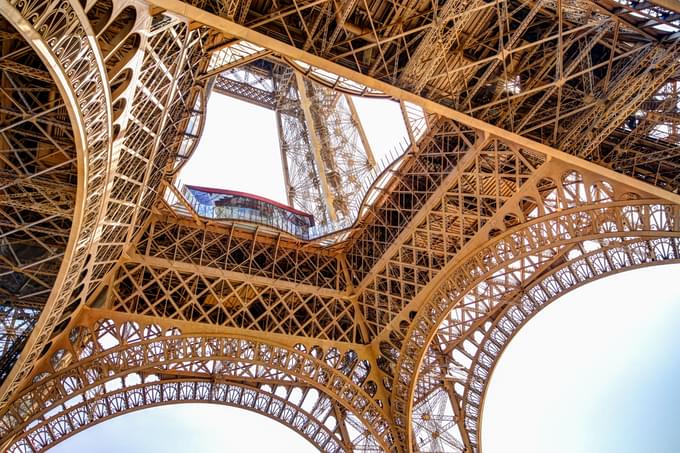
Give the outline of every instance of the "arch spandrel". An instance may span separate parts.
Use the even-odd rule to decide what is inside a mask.
[[[476,450],[476,422],[481,408],[465,399],[469,395],[482,395],[468,389],[479,383],[460,371],[449,355],[458,348],[464,354],[474,354],[476,348],[469,347],[479,329],[497,316],[506,304],[512,304],[513,297],[526,291],[530,284],[552,268],[579,259],[578,246],[584,250],[613,249],[617,244],[635,240],[644,240],[650,253],[638,253],[637,258],[621,259],[619,266],[637,266],[643,263],[677,259],[678,252],[676,239],[680,234],[678,205],[666,203],[635,191],[624,185],[610,184],[602,178],[559,165],[549,178],[540,178],[531,197],[543,204],[542,208],[533,208],[532,218],[521,224],[512,225],[503,233],[501,229],[486,242],[479,238],[480,246],[442,275],[438,286],[420,309],[402,338],[403,344],[397,362],[393,383],[393,411],[397,425],[404,423],[413,426],[411,442],[418,442],[418,432],[429,432],[430,438],[439,436],[442,426],[427,427],[422,415],[432,424],[426,405],[417,406],[430,389],[441,388],[451,407],[440,414],[443,421],[452,419],[461,433],[456,442],[450,441],[451,451]],[[450,365],[457,369],[447,385],[441,386],[442,374]],[[581,272],[583,283],[595,277]],[[440,369],[439,373],[422,373],[424,369]],[[428,356],[434,344],[438,354]],[[492,233],[493,222],[489,222],[487,232]],[[656,246],[662,248],[658,254],[652,252]],[[410,381],[405,376],[417,376]],[[404,439],[411,436],[404,431]],[[408,395],[402,400],[398,395]]]
[[[278,420],[304,435],[322,451],[389,451],[392,436],[383,403],[371,396],[367,365],[352,351],[299,345],[291,348],[248,337],[182,334],[177,328],[166,329],[154,324],[146,325],[132,321],[117,323],[109,319],[100,319],[89,326],[80,325],[70,331],[68,347],[59,348],[49,356],[49,364],[34,376],[34,384],[25,390],[2,412],[0,427],[6,448],[40,444],[38,451],[95,423],[140,407],[124,405],[104,413],[99,401],[120,401],[144,394],[170,379],[187,392],[201,389],[203,397],[187,396],[180,392],[166,398],[162,394],[144,405],[155,405],[189,400],[218,402],[257,411]],[[298,407],[301,415],[297,418],[286,412],[268,413],[253,400],[242,402],[224,399],[216,393],[205,394],[205,385],[229,384],[235,382],[253,390],[263,398]],[[98,415],[83,418],[83,412],[97,409]],[[122,391],[129,383],[135,390]],[[300,417],[307,417],[309,423],[301,423]],[[62,434],[55,436],[55,428]]]

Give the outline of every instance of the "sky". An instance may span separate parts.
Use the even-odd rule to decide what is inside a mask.
[[[680,264],[641,268],[592,282],[567,294],[537,314],[509,344],[492,376],[483,414],[482,443],[485,453],[520,452],[524,453],[627,452],[676,453],[680,451],[680,347]]]
[[[222,95],[213,92],[209,100],[207,120],[201,140],[195,153],[182,169],[179,179],[182,184],[186,184],[235,190],[259,195],[287,204],[281,161],[275,115],[273,111]],[[355,98],[354,102],[377,161],[394,149],[407,136],[398,103],[384,100]]]
[[[491,379],[484,410],[482,443],[485,453],[672,452],[680,452],[680,430],[675,428],[680,417],[680,342],[680,286],[675,283],[680,275],[680,265],[668,265],[628,272],[593,282],[564,296],[536,316],[517,335],[503,355]],[[143,410],[96,425],[54,447],[50,453],[92,452],[105,453],[179,452],[226,453],[303,453],[316,451],[307,441],[287,428],[263,416],[239,409],[207,404],[183,404]],[[208,120],[200,146],[181,174],[181,182],[244,191],[285,202],[274,113],[214,93],[210,100]],[[397,103],[359,98],[355,104],[377,158],[391,150],[406,135]]]

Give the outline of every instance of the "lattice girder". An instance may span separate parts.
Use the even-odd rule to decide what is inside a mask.
[[[272,72],[276,95],[275,105],[287,196],[290,204],[312,214],[320,225],[333,224],[350,224],[358,202],[356,198],[368,174],[376,164],[351,99],[347,96],[303,77],[300,73],[288,65],[274,64]]]
[[[529,3],[507,0],[496,4],[450,1],[422,14],[414,14],[408,4],[396,3],[394,8],[381,8],[369,2],[366,11],[350,1],[335,18],[329,3],[286,6],[275,12],[256,2],[241,11],[246,28],[232,22],[215,20],[203,11],[195,10],[176,0],[152,0],[153,4],[197,19],[237,37],[250,40],[268,51],[281,54],[291,63],[304,61],[298,68],[320,83],[361,94],[375,95],[373,89],[401,99],[407,99],[384,86],[397,87],[445,106],[452,107],[488,122],[554,146],[563,146],[564,151],[600,160],[598,145],[614,132],[626,132],[622,122],[635,113],[639,106],[666,83],[677,79],[678,61],[677,32],[680,25],[675,15],[651,4],[630,6],[627,2],[561,2],[545,1]],[[327,34],[346,37],[333,43]],[[579,134],[587,134],[588,140],[578,141]]]
[[[449,354],[471,337],[489,319],[493,320],[498,311],[520,294],[525,294],[530,283],[566,258],[577,260],[579,255],[571,252],[578,243],[605,248],[625,240],[631,241],[653,238],[663,241],[678,236],[680,209],[677,204],[668,204],[620,184],[608,184],[601,176],[571,170],[552,162],[541,167],[530,185],[518,193],[487,227],[481,230],[473,245],[462,251],[428,290],[421,291],[401,317],[408,316],[409,324],[392,327],[392,335],[383,338],[392,346],[383,345],[388,363],[394,363],[393,408],[396,424],[411,423],[410,412],[434,387],[426,382],[441,382],[441,370],[459,369]],[[628,259],[632,266],[642,261],[675,260],[677,251],[672,239],[668,253],[642,255],[640,259]],[[471,381],[458,377],[463,390],[458,390],[460,401]],[[477,448],[477,438],[468,438],[469,444]],[[429,350],[438,351],[425,361]],[[392,375],[392,367],[382,367]],[[462,432],[462,439],[471,433]]]
[[[296,285],[307,286],[330,290],[341,293],[347,290],[346,274],[341,266],[340,251],[327,249],[314,244],[296,240],[284,234],[273,234],[266,232],[250,231],[237,225],[227,226],[199,226],[185,219],[175,218],[154,217],[136,245],[136,256],[154,258],[187,263],[192,265],[218,269],[243,275],[244,279],[258,277],[283,281]]]
[[[237,74],[239,78],[245,80],[238,80],[234,77],[228,77],[223,74],[218,75],[213,83],[212,90],[219,93],[254,104],[267,109],[276,110],[276,94],[272,89],[265,89],[261,80],[264,78],[260,74],[252,75],[248,67],[239,67]],[[254,78],[257,84],[250,81],[249,78]],[[274,85],[271,81],[267,80],[267,85]],[[270,86],[265,87],[270,88]]]
[[[376,255],[380,258],[357,288],[360,303],[369,329],[374,334],[381,332],[428,283],[494,215],[499,208],[520,189],[544,160],[543,156],[478,132],[472,143],[460,132],[447,132],[445,144],[438,146],[438,151],[451,159],[452,168],[436,173],[431,166],[427,177],[440,172],[441,180],[427,187],[417,212],[408,222],[395,222],[390,240],[385,241],[385,252]],[[408,180],[412,175],[407,171],[402,172],[401,178]],[[392,197],[404,195],[394,188],[391,192]],[[395,211],[402,207],[396,204],[391,208]],[[373,236],[361,236],[361,242]],[[414,188],[410,193],[418,195],[418,190]],[[453,142],[455,147],[446,147]],[[463,129],[455,126],[454,131]]]
[[[78,190],[40,178],[17,178],[2,168],[0,184],[14,183],[17,191],[0,196],[1,208],[63,218],[73,215],[72,244],[61,267],[8,265],[9,269],[47,284],[56,279],[46,311],[0,394],[3,447],[38,451],[97,422],[136,408],[181,401],[214,401],[252,409],[283,422],[326,451],[479,451],[481,405],[491,371],[508,341],[531,316],[567,290],[618,270],[678,260],[680,200],[677,195],[677,72],[678,68],[677,21],[654,6],[599,0],[595,2],[448,2],[415,15],[409,4],[311,2],[273,5],[261,1],[196,2],[197,6],[226,16],[226,21],[174,0],[95,2],[62,4],[70,13],[61,21],[60,2],[0,0],[1,11],[44,51],[45,70],[2,58],[0,73],[48,84],[56,76],[73,114],[70,126],[62,114],[33,119],[36,124],[51,128],[54,147],[64,146],[71,137],[87,156],[78,166],[87,179]],[[310,139],[331,144],[328,122],[346,131],[353,127],[348,115],[335,119],[329,107],[342,96],[329,88],[318,89],[308,80],[344,91],[400,100],[411,142],[409,154],[395,165],[394,176],[349,231],[337,235],[351,239],[333,248],[298,240],[251,225],[216,225],[169,215],[159,195],[198,141],[194,124],[202,122],[210,61],[208,52],[250,39],[258,48],[223,63],[229,66],[267,56],[291,66],[288,78],[308,89],[308,107],[275,101],[282,114],[294,119],[281,126],[302,159],[344,168],[327,149],[311,156]],[[61,256],[69,227],[53,224],[30,225],[32,236]],[[0,323],[5,331],[25,329],[35,307],[7,297],[10,308]],[[427,134],[417,142],[405,103],[423,107]],[[338,190],[357,179],[352,171],[322,172]],[[318,193],[312,172],[298,178]],[[658,185],[650,187],[592,162]],[[303,122],[322,124],[310,135]],[[1,118],[13,114],[1,100]],[[14,221],[14,233],[27,225]],[[564,153],[543,144],[561,145]]]
[[[232,385],[258,393],[267,401],[274,399],[299,407],[310,415],[311,423],[293,429],[308,431],[308,438],[317,436],[327,443],[330,429],[335,440],[331,445],[338,451],[357,451],[376,452],[388,450],[391,435],[383,403],[373,398],[376,384],[370,380],[370,364],[348,345],[340,349],[330,346],[308,346],[290,341],[287,345],[240,336],[182,333],[167,321],[153,322],[153,318],[123,316],[105,311],[87,310],[69,333],[68,341],[52,354],[35,379],[35,383],[10,405],[4,408],[1,418],[4,447],[27,448],[31,451],[40,451],[100,420],[139,408],[139,392],[157,392],[154,386],[176,383],[177,389],[188,393],[155,397],[141,406],[184,401],[207,401],[226,402],[240,407],[253,408],[252,403],[229,401],[224,394],[225,386]],[[137,404],[130,407],[121,406],[122,394],[128,397],[137,394]],[[268,413],[260,408],[260,412],[285,423],[292,424],[276,413]],[[119,400],[114,407],[104,408],[99,401]],[[79,417],[79,424],[65,428],[62,424]],[[203,398],[194,397],[193,391],[203,388]],[[45,423],[27,425],[37,417]],[[93,412],[83,419],[83,408]],[[338,426],[346,423],[352,426],[349,430]],[[207,393],[206,384],[217,388]],[[333,429],[328,417],[333,420],[337,429]]]
[[[200,322],[223,327],[365,344],[368,339],[354,300],[350,297],[346,287],[347,268],[340,252],[294,240],[282,234],[250,232],[237,227],[201,226],[179,218],[154,217],[136,245],[136,250],[128,253],[107,288],[93,299],[90,303],[124,312],[158,316],[175,320]]]
[[[296,287],[287,288],[283,285],[260,283],[200,268],[188,269],[160,260],[140,260],[141,262],[127,262],[122,264],[113,283],[109,297],[112,309],[120,311],[235,328],[254,332],[283,334],[356,343],[364,343],[352,300],[343,295],[327,295],[312,288]]]

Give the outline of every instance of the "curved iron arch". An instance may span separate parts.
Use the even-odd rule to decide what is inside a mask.
[[[642,261],[640,255],[629,252],[637,247],[654,248],[651,240],[622,244],[606,249],[594,251],[584,255],[555,269],[528,288],[524,295],[520,296],[514,304],[509,305],[489,328],[470,367],[472,372],[466,394],[462,400],[464,421],[466,426],[476,425],[476,433],[474,441],[481,452],[481,422],[485,399],[492,374],[507,346],[519,331],[539,312],[566,294],[590,282],[611,276],[621,272],[627,272],[641,268],[676,263],[680,263],[680,239],[668,239],[669,250],[675,250],[672,255],[660,256],[649,255],[643,258],[649,261]],[[598,261],[608,267],[589,264],[589,268],[594,270],[595,274],[590,277],[578,272],[574,268],[585,263],[592,263]],[[611,258],[617,254],[623,254],[635,257],[628,263],[621,263]],[[480,373],[482,362],[488,371],[483,377]],[[478,411],[465,409],[469,405],[478,407]],[[501,346],[496,350],[490,346],[493,342]],[[479,402],[475,404],[476,394],[479,395]]]
[[[208,403],[244,409],[267,417],[295,431],[322,452],[329,453],[338,453],[347,451],[336,425],[335,432],[328,427],[328,419],[335,419],[332,414],[323,421],[300,406],[273,393],[269,393],[261,389],[237,383],[187,379],[171,379],[150,381],[102,394],[69,407],[63,411],[45,418],[22,433],[7,450],[13,453],[21,453],[43,451],[95,425],[126,414],[154,407],[190,403]]]
[[[56,353],[50,358],[55,371],[36,376],[34,384],[26,389],[5,408],[0,418],[0,433],[8,446],[20,438],[31,422],[61,407],[67,406],[79,398],[88,398],[94,394],[107,391],[107,385],[132,373],[174,376],[196,376],[206,379],[235,379],[252,382],[262,386],[280,383],[310,387],[331,398],[341,406],[348,420],[359,433],[354,440],[357,451],[390,451],[392,434],[383,409],[355,380],[352,370],[344,370],[341,365],[334,368],[321,358],[322,349],[307,351],[233,335],[182,335],[176,331],[167,333],[157,330],[146,338],[139,338],[139,332],[123,325],[106,328],[122,332],[123,339],[116,345],[99,352],[85,341],[76,353]],[[76,334],[72,340],[79,341]]]
[[[418,312],[410,327],[401,350],[394,380],[393,396],[394,400],[393,413],[399,435],[410,447],[412,439],[411,420],[414,398],[422,364],[430,344],[447,316],[459,325],[454,328],[467,332],[477,327],[476,323],[499,304],[498,288],[491,290],[486,283],[494,275],[511,274],[520,272],[529,275],[565,252],[568,247],[591,240],[603,240],[621,238],[664,238],[680,236],[680,206],[647,200],[625,200],[592,205],[584,205],[540,217],[511,229],[501,234],[459,263]],[[503,289],[509,293],[519,291],[522,283],[518,279],[518,285]],[[488,297],[480,298],[475,290],[489,292]],[[412,372],[413,379],[406,381],[403,377]],[[531,262],[530,257],[538,257],[537,262]]]
[[[21,34],[45,64],[61,94],[69,114],[74,137],[79,173],[73,219],[68,243],[53,290],[20,356],[0,388],[0,404],[6,403],[17,390],[21,382],[29,373],[49,339],[79,282],[79,275],[86,264],[89,249],[96,233],[98,214],[104,201],[102,195],[109,181],[111,158],[112,109],[103,58],[97,46],[93,31],[84,11],[79,4],[64,3],[57,0],[46,2],[38,0],[22,2],[2,0],[0,12]],[[63,30],[71,30],[70,36]],[[81,177],[86,170],[87,178]]]
[[[489,321],[481,324],[451,351],[446,351],[447,364],[456,364],[454,374],[458,386],[453,385],[448,390],[455,395],[450,404],[459,404],[459,425],[466,432],[468,445],[476,451],[481,449],[481,423],[485,397],[492,373],[506,347],[520,329],[541,310],[567,293],[592,281],[639,268],[680,262],[680,238],[648,238],[628,241],[613,241],[607,246],[594,250],[586,251],[581,247],[573,258],[556,266],[538,277],[508,303]],[[431,414],[432,404],[425,401],[443,390],[433,384],[437,379],[437,371],[434,366],[425,370],[420,367],[420,381],[429,383],[429,388],[421,388],[419,402],[414,407],[412,424],[415,431],[427,424],[422,419],[425,414],[437,418]],[[431,419],[429,426],[441,430],[446,417],[440,417],[439,421]],[[471,359],[465,360],[465,354],[473,354]],[[433,379],[424,379],[423,374],[429,374]],[[434,360],[428,360],[432,364]]]

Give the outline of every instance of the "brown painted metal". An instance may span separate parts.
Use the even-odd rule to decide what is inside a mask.
[[[442,3],[381,1],[151,0],[26,1],[0,0],[0,378],[0,448],[18,452],[42,451],[92,425],[135,410],[166,404],[205,401],[245,408],[280,421],[326,452],[480,452],[483,405],[490,376],[508,342],[535,314],[564,293],[595,279],[634,268],[680,261],[680,115],[678,111],[680,18],[674,2],[638,3],[610,0],[555,2],[451,0]],[[215,221],[203,217],[188,203],[172,203],[180,195],[173,180],[198,143],[213,77],[218,77],[214,90],[276,110],[289,202],[310,208],[328,233],[336,217],[344,229],[307,240],[248,221]],[[378,168],[350,95],[391,97],[400,102],[410,146],[393,166]],[[370,171],[378,174],[367,192],[362,191]]]

